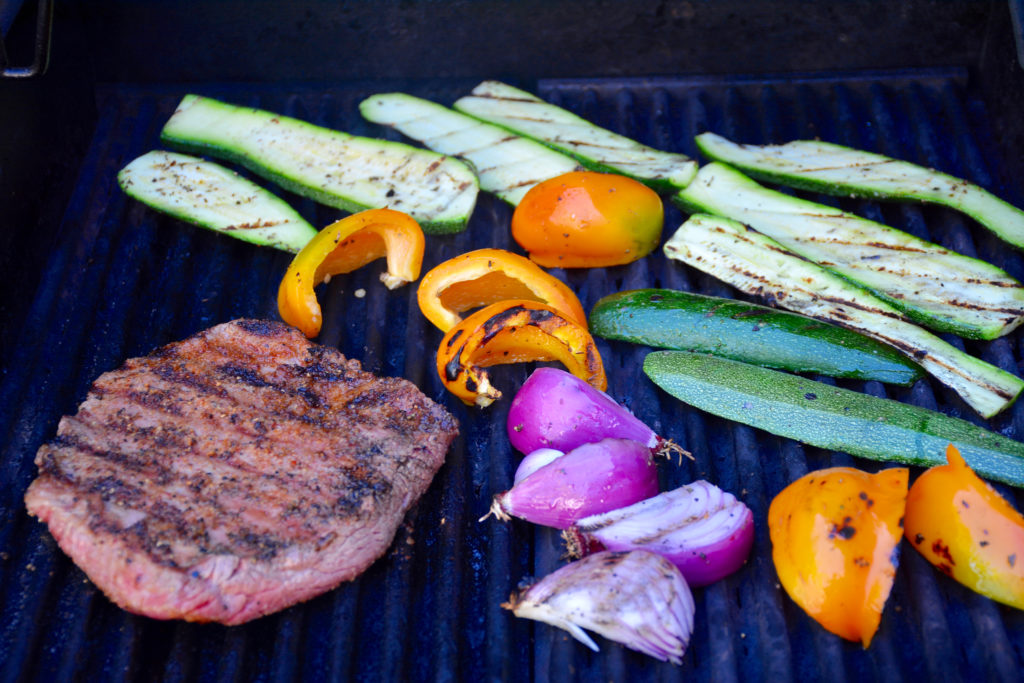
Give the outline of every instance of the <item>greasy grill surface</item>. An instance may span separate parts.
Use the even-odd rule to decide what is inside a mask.
[[[377,283],[382,264],[333,280],[321,295],[327,317],[320,339],[376,373],[405,376],[449,408],[463,426],[445,465],[384,556],[356,581],[298,607],[234,628],[158,622],[126,614],[103,598],[24,511],[22,495],[35,474],[34,455],[99,374],[162,344],[236,317],[276,317],[274,294],[289,257],[207,233],[153,213],[119,193],[114,175],[126,162],[151,148],[184,89],[111,88],[100,92],[98,126],[44,275],[7,363],[0,394],[3,457],[0,466],[0,680],[70,678],[200,680],[363,679],[705,680],[1016,679],[1024,662],[1024,614],[975,595],[935,571],[907,544],[879,633],[868,651],[823,632],[777,587],[765,522],[770,499],[789,482],[810,469],[836,464],[877,465],[790,442],[689,409],[656,389],[639,370],[646,348],[600,341],[612,393],[654,428],[694,453],[696,461],[662,467],[664,488],[704,477],[741,497],[753,510],[758,532],[749,564],[736,575],[696,592],[696,628],[682,668],[655,662],[602,640],[601,654],[592,654],[561,631],[512,617],[499,606],[522,577],[547,574],[561,564],[558,534],[521,523],[476,522],[487,511],[492,494],[509,486],[517,460],[504,435],[507,399],[482,412],[447,398],[431,364],[440,334],[419,314],[411,286],[390,293]],[[972,179],[1019,206],[1024,200],[1016,158],[989,136],[985,111],[958,70],[807,78],[787,81],[696,79],[520,83],[548,99],[650,145],[696,155],[692,136],[707,129],[748,144],[816,137],[904,158]],[[300,88],[195,86],[192,90],[358,133],[395,137],[360,120],[355,106],[366,94],[403,89],[450,104],[476,82],[352,84]],[[1024,278],[1022,256],[966,219],[940,208],[818,198],[986,260]],[[735,297],[731,288],[656,254],[630,266],[563,273],[588,309],[604,294],[626,288],[661,286]],[[424,270],[472,247],[510,247],[510,207],[483,193],[467,233],[429,238]],[[844,386],[976,419],[950,392],[927,380],[905,390],[870,382],[841,382]],[[1020,331],[994,342],[955,341],[990,362],[1020,374]],[[1014,438],[1024,437],[1024,406],[1017,405],[989,425]],[[339,214],[280,191],[315,225],[325,225]],[[509,396],[527,376],[526,367],[496,369],[493,382]],[[667,205],[665,239],[683,218]],[[1020,509],[1024,494],[1001,488]]]

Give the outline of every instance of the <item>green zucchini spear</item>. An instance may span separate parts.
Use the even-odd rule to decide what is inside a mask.
[[[889,344],[916,362],[938,380],[952,389],[982,416],[990,417],[1009,406],[1024,388],[1024,383],[1016,376],[969,355],[938,337],[907,321],[898,310],[847,280],[793,253],[764,235],[730,219],[698,214],[687,220],[664,246],[666,255],[710,274],[749,294],[766,297],[776,305],[811,317],[836,323]]]
[[[262,110],[235,106],[205,97],[186,95],[163,129],[160,138],[167,145],[187,152],[209,155],[233,161],[288,190],[321,203],[350,212],[386,207],[407,213],[415,219],[427,233],[449,233],[464,230],[475,205],[478,188],[477,179],[470,168],[458,160],[404,144],[354,136]]]
[[[701,168],[693,183],[674,197],[689,213],[709,213],[741,221],[792,251],[860,285],[903,312],[914,321],[940,331],[950,332],[969,338],[991,339],[1009,333],[1024,321],[1024,287],[999,268],[920,239],[909,234],[831,207],[800,199],[763,187],[731,167],[715,162]]]
[[[402,93],[388,93],[371,96],[360,104],[360,112],[369,121],[388,126],[440,153],[464,158],[475,167],[482,189],[491,192],[512,205],[517,205],[529,189],[539,182],[582,168],[576,161],[537,142],[511,133],[507,130],[455,111],[436,103]]]
[[[671,192],[686,187],[697,172],[697,163],[683,154],[663,152],[643,145],[631,139],[597,126],[582,118],[527,92],[497,81],[484,81],[453,105],[455,109],[541,142],[560,152],[570,155],[592,170],[623,174],[646,184],[658,191]]]
[[[818,447],[843,451],[864,458],[925,467],[946,464],[945,449],[950,442],[957,447],[967,462],[979,475],[1024,488],[1024,445],[962,420],[923,408],[836,387],[794,375],[725,359],[679,351],[656,351],[644,358],[644,372],[660,387],[680,400],[712,414]]]
[[[909,386],[923,375],[921,368],[890,347],[854,331],[800,315],[744,302],[667,289],[640,289],[611,294],[599,300],[588,316],[589,331],[596,336],[657,347],[701,352],[767,367],[795,372],[808,372],[837,377],[880,381]]]
[[[737,144],[713,133],[704,133],[696,137],[697,145],[706,156],[741,169],[750,176],[770,182],[836,195],[936,203],[961,211],[970,216],[1004,240],[1024,249],[1024,212],[980,187],[965,180],[911,163],[830,143],[812,140],[801,140],[779,145],[758,146]]]
[[[137,158],[119,172],[118,181],[123,191],[135,199],[184,221],[259,245],[268,246],[296,253],[318,232],[286,202],[259,186],[222,166],[190,156],[162,151],[152,151]]]

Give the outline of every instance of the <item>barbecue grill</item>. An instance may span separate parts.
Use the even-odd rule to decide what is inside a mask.
[[[769,502],[787,483],[809,470],[832,465],[881,466],[785,440],[690,409],[656,388],[639,369],[647,348],[598,340],[613,395],[659,432],[693,452],[696,461],[661,466],[663,490],[703,477],[742,498],[756,515],[756,541],[746,567],[696,594],[696,629],[682,666],[660,663],[605,640],[594,654],[554,627],[515,618],[499,606],[523,578],[546,575],[564,562],[558,533],[521,522],[480,521],[494,494],[510,486],[518,457],[504,437],[508,398],[484,410],[466,408],[446,393],[431,365],[440,334],[420,315],[413,286],[390,292],[376,283],[383,263],[332,279],[321,294],[326,320],[320,339],[377,373],[405,376],[454,413],[462,427],[444,468],[399,531],[389,551],[360,578],[309,602],[239,627],[162,622],[128,614],[107,601],[24,510],[22,495],[35,474],[34,455],[99,374],[165,343],[239,316],[276,318],[275,290],[290,257],[181,224],[128,199],[117,187],[115,173],[134,157],[159,146],[159,131],[183,94],[193,92],[281,113],[358,134],[402,139],[359,118],[357,103],[377,91],[403,91],[449,104],[486,77],[502,79],[651,146],[698,156],[692,137],[706,129],[749,144],[815,137],[921,163],[974,181],[1019,206],[1024,205],[1024,68],[1020,62],[1021,1],[796,2],[419,0],[339,3],[220,0],[188,3],[54,0],[52,33],[44,20],[50,3],[0,1],[6,67],[38,63],[45,74],[0,81],[0,369],[0,680],[713,680],[1019,680],[1024,666],[1024,612],[993,603],[943,576],[904,543],[897,579],[877,636],[868,650],[823,631],[783,593],[772,566],[766,521]],[[944,209],[807,195],[984,259],[1023,279],[1024,258],[971,221]],[[610,292],[653,285],[737,298],[730,288],[657,253],[624,267],[556,272],[576,290],[586,309]],[[483,192],[466,232],[429,238],[423,271],[457,254],[487,245],[519,251],[509,235],[510,206]],[[961,416],[1016,439],[1024,439],[1024,404],[986,423],[933,380],[908,389],[842,380],[840,385]],[[991,363],[1022,373],[1021,330],[994,342],[955,341]],[[339,212],[273,188],[317,227],[337,219]],[[495,368],[493,382],[510,396],[529,374],[526,365]],[[666,201],[666,239],[684,217]],[[1001,485],[1000,491],[1024,510],[1024,492]]]

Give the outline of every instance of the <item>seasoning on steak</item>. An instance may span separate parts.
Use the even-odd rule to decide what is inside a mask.
[[[35,459],[41,473],[26,493],[27,510],[44,521],[61,547],[113,601],[132,612],[155,617],[238,624],[311,598],[357,576],[387,549],[406,511],[427,489],[458,430],[454,418],[405,379],[375,377],[333,349],[311,343],[297,331],[280,323],[240,320],[215,327],[100,376],[76,415],[61,419],[56,439],[41,447]]]

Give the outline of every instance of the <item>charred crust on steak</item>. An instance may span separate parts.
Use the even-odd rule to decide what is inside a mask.
[[[280,323],[271,321],[254,319],[240,319],[229,323],[238,327],[251,334],[259,336],[273,336],[281,333],[283,328],[287,329],[287,326]]]
[[[316,595],[356,576],[385,551],[409,506],[425,491],[459,429],[453,417],[404,379],[375,377],[334,349],[312,344],[296,330],[280,323],[245,320],[220,325],[158,350],[99,377],[75,416],[62,418],[56,437],[36,454],[39,476],[25,496],[29,511],[48,524],[59,544],[106,594],[128,610],[156,617],[238,624]]]

